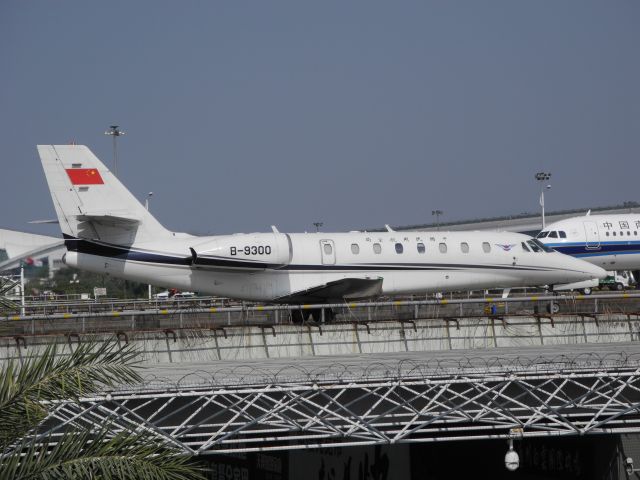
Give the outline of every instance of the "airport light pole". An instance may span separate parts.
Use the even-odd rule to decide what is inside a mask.
[[[535,174],[535,178],[539,183],[540,181],[541,189],[540,199],[541,213],[542,229],[546,228],[545,227],[545,213],[544,194],[544,190],[552,188],[550,184],[545,185],[545,183],[549,181],[551,177],[551,173],[547,172],[539,172]]]
[[[148,192],[147,196],[145,200],[145,207],[148,212],[149,210],[149,203],[150,199],[153,195],[153,192]]]
[[[318,230],[323,226],[323,222],[313,222],[313,226],[314,225],[316,229],[316,233],[320,231]]]
[[[117,137],[124,135],[125,133],[124,131],[120,130],[118,125],[111,125],[109,130],[105,131],[105,135],[110,135],[113,139],[113,146],[114,168],[114,174],[116,177],[118,176],[117,171]]]
[[[145,200],[145,207],[148,212],[149,210],[149,203],[150,199],[153,195],[153,192],[148,192],[148,193]],[[152,298],[152,285],[148,283],[148,298],[150,302]]]
[[[442,210],[441,210],[433,210],[432,212],[432,216],[436,216],[436,227],[438,231],[440,227],[439,217],[444,213]]]

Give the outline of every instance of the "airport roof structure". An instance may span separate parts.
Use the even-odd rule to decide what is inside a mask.
[[[103,424],[146,432],[161,442],[175,445],[189,454],[237,453],[261,451],[463,440],[477,440],[640,432],[640,354],[636,343],[592,344],[541,347],[391,354],[368,354],[307,358],[150,365],[143,384],[112,388],[78,401],[55,401],[54,412],[38,434],[39,438],[55,438],[61,435],[66,424],[74,424],[91,428]]]
[[[525,212],[520,214],[497,217],[491,217],[479,219],[469,219],[458,221],[421,224],[392,227],[397,231],[413,231],[434,230],[451,231],[474,230],[489,230],[512,231],[521,233],[534,234],[541,230],[541,217],[540,212],[533,213]],[[545,214],[546,224],[573,217],[585,215],[590,210],[592,214],[609,214],[640,213],[640,203],[633,201],[629,201],[619,205],[552,211]],[[369,231],[379,231],[384,229],[377,228]]]

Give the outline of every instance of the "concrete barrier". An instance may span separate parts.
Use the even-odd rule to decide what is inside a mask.
[[[0,362],[9,358],[18,359],[37,354],[52,343],[58,343],[60,355],[68,354],[77,343],[94,339],[101,341],[132,343],[140,349],[144,363],[172,362],[199,362],[223,359],[238,361],[256,359],[389,352],[426,351],[547,345],[562,345],[584,343],[605,343],[629,341],[640,341],[640,321],[637,317],[621,314],[603,314],[596,316],[587,315],[546,317],[542,316],[504,316],[438,319],[419,319],[407,321],[346,322],[323,325],[287,325],[219,326],[215,328],[179,328],[156,331],[131,331],[117,335],[110,333],[61,335],[63,334],[4,337],[0,340]]]

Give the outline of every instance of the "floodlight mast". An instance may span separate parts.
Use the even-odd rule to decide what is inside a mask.
[[[541,185],[540,203],[541,209],[541,217],[542,229],[546,228],[545,227],[545,213],[544,192],[545,188],[550,189],[552,185],[548,184],[545,186],[545,182],[549,181],[551,177],[551,172],[539,172],[535,174],[535,178]]]
[[[438,210],[438,209],[432,211],[432,215],[436,216],[436,229],[439,230],[440,226],[439,220],[440,216],[444,213],[442,210]]]
[[[117,137],[125,135],[124,131],[120,130],[118,125],[111,125],[107,131],[105,131],[105,135],[110,135],[113,139],[113,148],[114,168],[114,172],[113,172],[116,177],[118,176],[117,169],[117,159],[118,161],[117,152]]]
[[[145,200],[145,207],[148,212],[149,210],[149,203],[150,199],[153,195],[153,192],[148,192],[148,193]]]
[[[150,205],[149,202],[150,200],[153,195],[153,192],[148,192],[148,193],[145,199],[145,207],[148,212],[149,210]],[[152,285],[148,283],[148,300],[151,301],[152,299]]]

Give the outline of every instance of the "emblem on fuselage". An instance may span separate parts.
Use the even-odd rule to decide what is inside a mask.
[[[494,244],[507,252],[512,250],[512,248],[516,246],[516,244]]]

